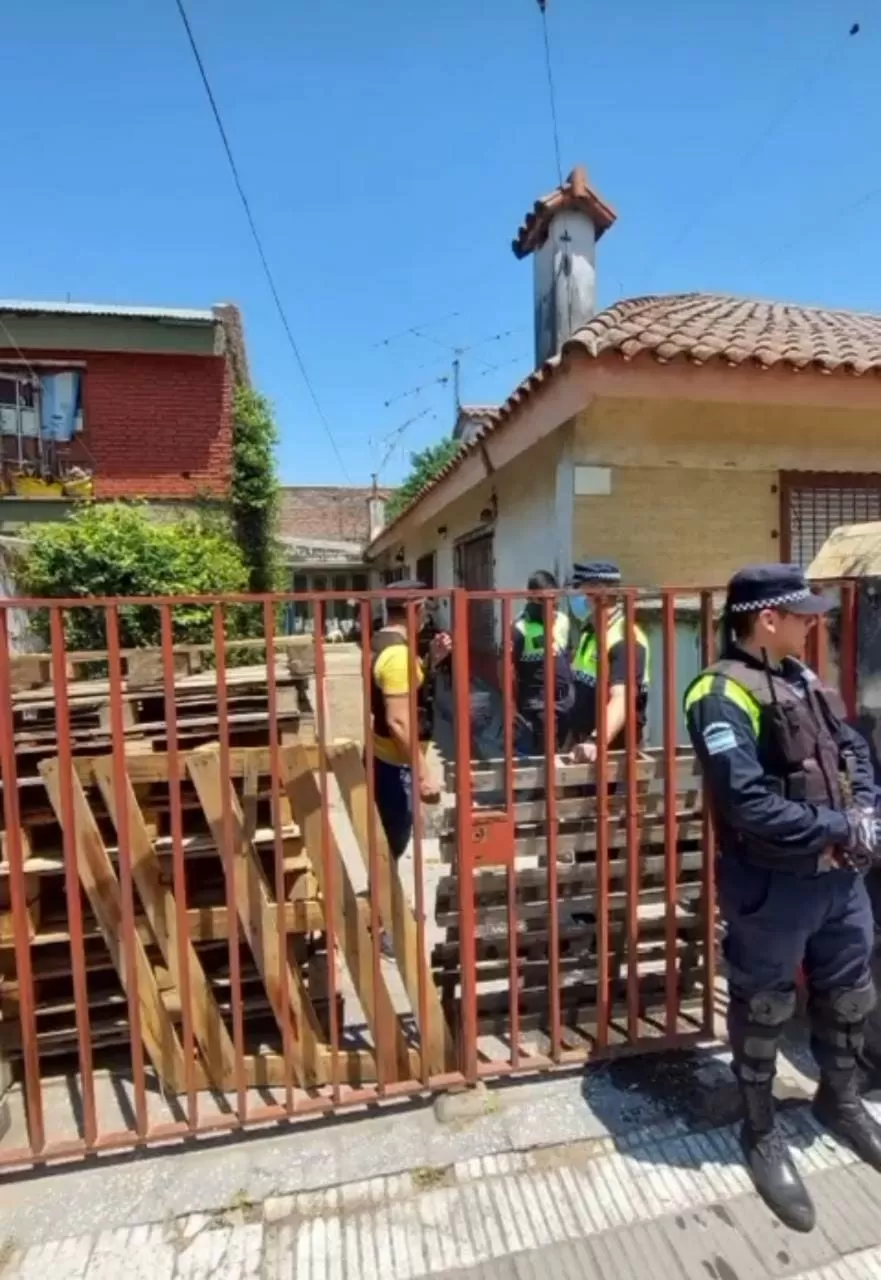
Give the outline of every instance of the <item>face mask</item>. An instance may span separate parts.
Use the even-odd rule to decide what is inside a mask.
[[[569,603],[571,612],[576,621],[583,623],[587,621],[591,614],[591,603],[585,596],[574,596],[569,598]]]

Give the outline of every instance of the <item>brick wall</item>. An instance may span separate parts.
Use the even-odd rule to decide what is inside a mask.
[[[642,586],[674,585],[701,586],[724,583],[742,564],[776,560],[780,558],[778,477],[776,472],[619,467],[612,470],[612,493],[607,496],[576,497],[574,521],[574,558],[607,558],[619,564],[625,583]]]
[[[357,542],[365,545],[369,540],[369,522],[368,503],[373,493],[371,487],[345,486],[283,486],[280,495],[280,534],[289,538],[310,538]],[[386,500],[393,490],[381,489],[376,496]]]
[[[162,498],[186,498],[201,494],[222,497],[228,490],[231,463],[233,382],[224,357],[162,354],[56,352],[28,352],[64,366],[65,360],[85,361],[83,400],[84,432],[68,446],[62,446],[61,457],[94,469],[95,496],[101,499],[133,497]]]

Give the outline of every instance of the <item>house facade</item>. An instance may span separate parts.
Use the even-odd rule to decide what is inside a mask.
[[[237,309],[229,304],[202,310],[120,307],[66,303],[0,302],[0,523],[4,527],[62,517],[76,498],[143,498],[155,503],[177,503],[207,498],[226,500],[231,475],[233,394],[236,383],[249,381],[241,320]]]
[[[368,487],[350,486],[282,486],[280,492],[279,533],[290,575],[290,589],[296,592],[338,591],[355,593],[368,590],[380,582],[379,572],[365,559],[365,548],[383,527],[385,504],[391,491],[374,485]],[[288,625],[291,631],[312,630],[313,609],[310,603],[294,602],[289,610]],[[345,600],[328,602],[325,614],[328,623],[351,621],[357,611]]]
[[[642,587],[720,585],[744,562],[786,559],[808,566],[833,527],[881,517],[881,316],[696,294],[631,299],[594,311],[595,246],[615,216],[577,170],[565,185],[536,203],[513,244],[516,256],[535,258],[536,369],[466,442],[457,457],[371,545],[368,555],[379,568],[398,562],[412,571],[421,557],[433,556],[438,586],[511,589],[524,585],[531,570],[548,567],[564,579],[574,560],[602,557],[619,563],[625,584]],[[479,665],[500,644],[498,610],[485,609],[472,626],[472,651]]]

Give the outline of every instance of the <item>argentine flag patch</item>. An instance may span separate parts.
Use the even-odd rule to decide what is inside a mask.
[[[728,722],[711,722],[703,732],[703,739],[707,752],[711,756],[728,752],[737,748],[737,738],[733,728]]]

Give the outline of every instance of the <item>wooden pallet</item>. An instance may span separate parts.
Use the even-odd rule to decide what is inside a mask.
[[[112,757],[76,757],[70,781],[73,822],[67,834],[83,904],[84,966],[92,1041],[97,1050],[129,1041],[128,1000],[135,974],[143,1046],[163,1086],[173,1093],[187,1088],[182,1032],[182,975],[187,975],[197,1059],[192,1068],[200,1087],[235,1088],[233,954],[239,958],[246,1081],[279,1082],[284,1079],[283,1032],[289,1019],[293,1034],[288,1061],[296,1084],[305,1089],[330,1083],[334,1070],[329,1021],[334,1006],[340,1034],[337,1064],[341,1083],[357,1084],[381,1072],[388,1081],[453,1070],[456,1050],[433,987],[420,1007],[416,920],[377,824],[378,876],[373,886],[384,926],[391,936],[409,1009],[394,1007],[383,964],[376,982],[369,897],[355,891],[351,868],[340,855],[332,829],[324,857],[317,749],[296,742],[279,748],[283,926],[280,933],[275,874],[276,842],[270,809],[270,749],[236,749],[229,753],[229,783],[218,746],[178,754],[177,775],[185,820],[186,937],[180,932],[168,828],[172,783],[167,755],[128,756],[123,780],[115,779]],[[41,821],[21,832],[40,1057],[71,1052],[78,1042],[63,841],[65,813],[60,761],[50,758],[39,765],[45,800]],[[0,1006],[3,1047],[13,1058],[21,1052],[20,988],[12,942],[9,863],[0,861]],[[359,749],[353,744],[335,744],[326,750],[328,768],[336,778],[365,869],[368,855],[366,782]],[[123,936],[119,846],[124,838],[131,858],[136,932],[131,945],[132,971]],[[336,1000],[331,996],[328,916],[333,915]],[[342,993],[363,1012],[363,1027],[347,1023]],[[3,854],[9,858],[9,833],[4,833]]]
[[[504,1040],[511,1034],[511,990],[515,991],[521,1031],[549,1027],[551,918],[557,913],[560,1006],[563,1028],[582,1029],[595,1023],[600,981],[604,978],[610,1010],[625,1013],[631,953],[627,942],[628,884],[626,761],[622,753],[612,753],[608,759],[606,809],[608,864],[608,958],[605,976],[598,963],[597,806],[594,768],[561,760],[555,767],[557,903],[553,907],[549,894],[546,770],[544,760],[519,761],[513,769],[513,803],[509,866],[478,865],[473,876],[476,934],[478,1031]],[[641,756],[634,780],[638,849],[637,929],[632,952],[638,983],[638,1006],[641,1017],[664,1006],[665,973],[671,937],[679,1001],[700,997],[704,956],[703,901],[703,829],[700,781],[693,758],[682,752],[675,769],[676,891],[668,909],[665,885],[667,859],[662,752]],[[438,884],[435,922],[445,930],[445,939],[433,948],[432,965],[448,1017],[454,1017],[461,997],[459,874],[455,809],[450,811],[440,854],[451,870]],[[504,810],[505,769],[502,761],[475,762],[471,775],[475,819]],[[509,903],[515,924],[516,980],[510,962]],[[455,786],[455,771],[450,769],[447,781]]]
[[[12,691],[16,693],[52,684],[53,660],[51,652],[14,655],[11,660]],[[120,650],[121,675],[131,683],[146,683],[161,684],[163,677],[163,656],[160,648],[149,647]],[[274,655],[283,656],[287,670],[291,675],[302,679],[312,677],[315,671],[314,641],[309,636],[275,636],[271,643]],[[69,681],[107,678],[108,654],[106,650],[68,651],[65,655],[65,673]],[[177,644],[173,646],[174,673],[183,676],[195,674],[213,664],[216,647],[213,642],[200,644]],[[267,647],[265,638],[226,640],[224,647],[229,667],[248,665],[241,660],[246,657],[252,663],[265,658]]]
[[[12,708],[18,773],[24,777],[35,776],[39,762],[59,753],[58,694],[51,685],[28,689],[14,695]],[[67,686],[68,722],[71,752],[95,755],[112,750],[113,742],[110,682],[105,678],[70,682]],[[127,746],[137,744],[141,750],[166,750],[168,743],[165,692],[159,671],[153,679],[122,679],[120,685],[122,737]],[[269,707],[266,667],[260,666],[230,668],[226,674],[227,713],[230,741],[232,745],[258,745],[266,742]],[[218,689],[216,673],[212,671],[175,677],[174,692],[178,746],[186,750],[219,739]],[[287,664],[275,659],[276,705],[280,741],[313,736],[314,720],[306,677],[291,674]]]

